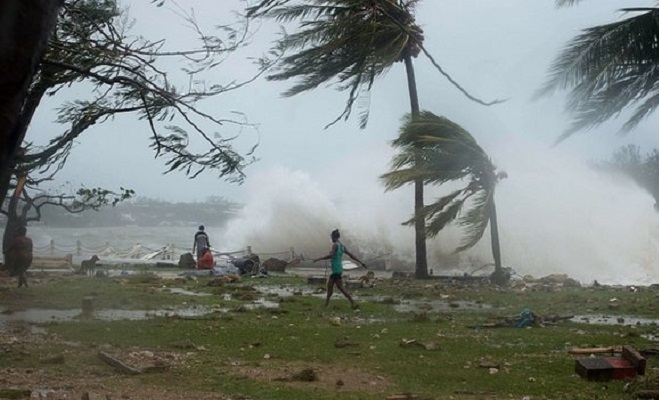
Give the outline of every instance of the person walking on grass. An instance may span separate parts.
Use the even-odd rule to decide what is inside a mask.
[[[330,299],[333,294],[333,289],[335,285],[350,302],[353,309],[358,308],[358,305],[344,287],[342,276],[343,268],[342,258],[344,253],[350,257],[363,267],[367,268],[366,264],[346,249],[339,239],[340,239],[340,233],[338,229],[331,232],[331,239],[333,243],[329,254],[323,257],[313,260],[314,263],[321,260],[330,260],[331,266],[331,273],[327,283],[327,294],[324,306],[327,307]]]

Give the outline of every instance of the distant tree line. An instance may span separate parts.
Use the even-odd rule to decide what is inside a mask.
[[[640,147],[632,144],[622,147],[615,152],[611,159],[601,164],[602,168],[622,173],[630,177],[641,187],[651,194],[655,200],[655,208],[659,210],[659,150],[655,149],[645,154],[642,153]]]
[[[46,226],[59,227],[107,227],[132,225],[144,227],[169,226],[195,226],[201,223],[207,226],[222,226],[230,220],[242,206],[237,203],[221,198],[214,197],[201,202],[185,202],[173,203],[155,199],[145,198],[138,198],[133,201],[121,203],[113,207],[107,207],[96,211],[92,210],[81,213],[73,214],[60,207],[49,207],[42,210],[41,223]]]

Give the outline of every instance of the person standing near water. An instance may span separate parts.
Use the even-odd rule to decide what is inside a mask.
[[[195,233],[192,251],[195,252],[196,249],[197,260],[201,259],[207,249],[211,247],[209,242],[209,238],[205,230],[204,225],[200,225],[197,232]]]
[[[314,263],[321,260],[330,260],[331,266],[331,273],[327,283],[327,294],[324,306],[327,307],[330,299],[333,294],[333,289],[335,285],[350,302],[353,309],[358,308],[358,305],[344,287],[342,276],[343,270],[342,258],[345,253],[360,265],[365,268],[367,268],[366,264],[360,260],[346,249],[339,239],[340,239],[340,233],[338,229],[334,229],[331,233],[332,246],[329,254],[325,256],[313,260]]]

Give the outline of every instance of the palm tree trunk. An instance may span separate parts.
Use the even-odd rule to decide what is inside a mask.
[[[499,285],[504,285],[509,281],[510,277],[508,273],[502,269],[500,246],[500,242],[498,228],[498,223],[495,203],[493,198],[490,202],[488,213],[490,225],[492,254],[494,259],[495,269],[491,276],[492,283]]]
[[[498,229],[498,223],[495,204],[493,200],[490,203],[490,213],[489,217],[490,221],[491,239],[492,252],[494,260],[495,266],[495,272],[500,272],[502,268],[500,249],[500,243]]]
[[[425,216],[423,215],[424,199],[424,188],[422,180],[416,180],[414,184],[415,200],[414,198],[415,221],[415,239],[416,261],[416,267],[415,276],[418,278],[428,278],[427,256],[425,222]],[[412,118],[418,117],[420,110],[414,68],[411,55],[407,55],[404,59],[406,70]]]

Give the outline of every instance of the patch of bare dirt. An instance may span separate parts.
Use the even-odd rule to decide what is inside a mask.
[[[331,365],[315,363],[291,362],[276,360],[268,360],[268,362],[258,366],[249,366],[236,363],[234,371],[242,376],[261,381],[280,381],[298,388],[318,387],[327,390],[352,391],[375,393],[385,393],[389,387],[389,382],[384,376],[373,374],[359,369],[349,368],[339,365]],[[314,379],[299,379],[300,375],[305,376],[312,375]]]
[[[86,399],[91,400],[126,399],[150,399],[173,400],[189,399],[210,400],[239,400],[239,398],[227,396],[221,393],[196,391],[178,391],[175,385],[160,386],[144,384],[143,375],[131,376],[120,373],[111,365],[103,363],[84,367],[75,375],[58,366],[66,364],[70,353],[65,349],[63,352],[41,359],[41,365],[32,368],[14,367],[0,367],[0,390],[12,392],[12,396],[18,393],[30,393],[19,398],[37,398],[56,400]],[[19,359],[23,357],[33,357],[32,352],[34,348],[47,348],[57,345],[71,348],[71,352],[80,351],[79,344],[67,342],[56,335],[48,334],[33,334],[31,327],[23,322],[9,322],[0,327],[0,359]],[[124,349],[101,348],[92,351],[103,351],[137,370],[143,370],[144,374],[153,373],[161,374],[163,381],[175,382],[177,378],[168,374],[169,367],[186,362],[191,355],[185,352],[153,351],[135,348]]]

